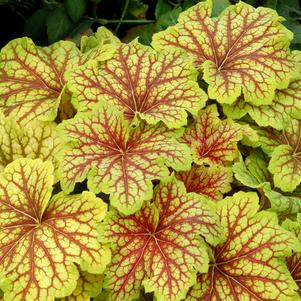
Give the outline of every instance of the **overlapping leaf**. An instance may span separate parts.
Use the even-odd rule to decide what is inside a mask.
[[[55,154],[61,149],[63,143],[59,136],[55,132],[56,124],[51,122],[47,122],[33,121],[25,126],[21,127],[11,117],[5,117],[0,111],[0,171],[2,171],[7,164],[18,158],[26,157],[34,159],[39,157],[45,161],[48,160],[53,162],[57,169],[57,162],[54,158]]]
[[[192,7],[181,14],[176,25],[154,35],[153,40],[153,46],[158,49],[167,48],[178,48],[190,54],[203,72],[204,79],[209,84],[208,93],[210,98],[216,99],[222,103],[233,103],[243,91],[245,101],[258,105],[271,103],[274,96],[275,88],[284,88],[288,85],[289,77],[294,65],[292,60],[289,56],[288,47],[292,34],[281,24],[282,18],[277,15],[275,11],[261,7],[256,9],[242,2],[230,6],[217,18],[210,18],[212,7],[212,3],[208,0]]]
[[[231,197],[226,198],[218,203],[218,214],[220,218],[221,224],[226,230],[227,240],[213,249],[213,260],[208,274],[199,274],[197,283],[191,290],[185,300],[187,301],[200,300],[214,301],[219,300],[227,301],[240,300],[262,300],[266,301],[271,300],[291,300],[295,296],[297,287],[293,280],[290,276],[283,260],[283,258],[290,255],[292,248],[297,248],[298,244],[294,235],[280,227],[274,214],[262,211],[258,213],[258,198],[255,193],[251,192],[248,193],[240,192]]]
[[[172,177],[161,182],[155,189],[153,203],[148,203],[143,206],[140,211],[133,215],[125,216],[113,210],[105,221],[102,235],[105,240],[112,243],[113,247],[112,263],[109,268],[105,280],[105,285],[112,290],[112,299],[116,301],[132,300],[139,295],[140,288],[143,284],[147,292],[153,291],[158,301],[165,301],[170,300],[177,301],[183,299],[188,289],[194,282],[197,271],[206,272],[208,267],[208,259],[205,246],[198,234],[202,234],[211,243],[215,245],[223,239],[222,234],[213,212],[203,198],[193,193],[187,193],[183,184]]]
[[[298,251],[300,252],[295,252],[288,258],[287,259],[287,266],[293,278],[297,284],[299,288],[298,291],[300,298],[301,296],[301,250]],[[297,221],[293,222],[293,221],[287,219],[282,225],[283,225],[283,227],[292,232],[298,239],[301,246],[301,214],[299,214],[297,218]]]
[[[216,106],[212,105],[199,112],[199,114],[195,121],[186,130],[181,140],[183,142],[189,145],[192,153],[193,159],[197,164],[207,163],[211,165],[226,165],[228,162],[233,160],[237,155],[237,141],[241,139],[241,131],[239,126],[230,120],[221,120],[218,118],[218,114]]]
[[[291,192],[301,183],[301,121],[291,119],[287,124],[285,130],[281,131],[277,131],[269,128],[265,129],[258,129],[260,142],[263,150],[271,156],[271,158],[268,169],[274,175],[273,179],[274,179],[275,186],[286,192]]]
[[[37,119],[51,121],[55,119],[62,94],[64,93],[64,87],[67,80],[69,71],[95,57],[100,60],[108,59],[112,56],[115,49],[112,44],[111,51],[107,45],[104,50],[101,46],[84,54],[81,53],[74,43],[67,41],[60,41],[48,47],[38,47],[28,38],[14,39],[1,50],[0,59],[0,106],[6,115],[11,115],[19,122],[26,123],[29,121]]]
[[[126,214],[132,214],[140,208],[144,200],[152,198],[152,180],[168,175],[168,169],[163,163],[177,170],[186,170],[190,168],[191,160],[188,147],[172,138],[173,133],[161,124],[150,126],[143,122],[136,129],[131,129],[128,122],[123,119],[122,113],[110,106],[101,106],[90,112],[79,114],[73,120],[65,121],[60,127],[64,137],[69,142],[63,155],[62,162],[62,177],[61,181],[63,189],[68,192],[72,191],[76,182],[80,182],[88,176],[88,186],[95,193],[102,191],[110,195],[111,204]]]
[[[189,59],[177,51],[158,53],[153,50],[149,47],[141,45],[135,41],[127,45],[122,45],[117,51],[114,57],[110,60],[99,65],[95,64],[88,67],[78,69],[73,72],[70,79],[69,89],[75,94],[73,101],[76,108],[80,111],[85,111],[93,107],[94,104],[100,101],[114,103],[119,109],[123,111],[127,119],[133,119],[137,114],[149,123],[154,124],[161,120],[169,127],[174,128],[186,124],[186,110],[194,114],[202,107],[207,99],[205,92],[199,88],[196,82],[197,73],[194,69]]]
[[[91,192],[85,192],[81,195],[73,195],[67,196],[61,193],[51,197],[53,180],[53,165],[49,162],[43,163],[40,159],[34,160],[21,158],[8,165],[0,176],[0,260],[1,288],[4,292],[4,300],[29,301],[35,300],[48,301],[71,294],[76,287],[76,282],[79,275],[75,263],[79,264],[82,270],[89,272],[102,273],[110,258],[107,249],[99,244],[97,238],[96,223],[103,219],[106,211],[106,205]],[[3,277],[8,281],[3,281]]]
[[[231,189],[232,175],[231,169],[223,167],[217,166],[210,167],[200,166],[194,164],[190,171],[184,171],[176,173],[176,177],[183,182],[186,188],[187,192],[194,192],[208,197],[213,200],[218,200],[222,198],[223,194],[227,192]]]

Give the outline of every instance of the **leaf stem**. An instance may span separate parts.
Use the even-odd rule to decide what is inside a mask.
[[[104,25],[108,24],[121,23],[130,23],[134,24],[136,23],[140,24],[151,23],[155,22],[155,20],[140,20],[136,19],[132,20],[128,19],[122,20],[114,20],[100,19],[95,19],[91,18],[91,19],[100,24]]]
[[[121,16],[119,21],[117,25],[115,30],[115,34],[117,34],[118,30],[119,30],[120,26],[121,25],[124,18],[129,4],[129,0],[126,0]]]

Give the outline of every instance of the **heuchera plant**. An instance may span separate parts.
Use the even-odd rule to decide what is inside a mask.
[[[141,45],[136,39],[126,45],[102,26],[94,35],[82,37],[80,48],[70,41],[60,41],[48,47],[38,47],[28,38],[14,39],[0,51],[0,300],[5,301],[130,301],[134,300],[147,301],[298,301],[301,297],[301,53],[289,49],[293,34],[281,24],[283,19],[270,9],[253,7],[242,2],[229,6],[216,17],[212,17],[212,0],[206,0],[184,11],[179,17],[177,24],[153,35],[152,47]]]

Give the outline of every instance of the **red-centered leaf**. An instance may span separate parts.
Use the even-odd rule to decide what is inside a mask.
[[[228,162],[233,160],[237,155],[237,141],[241,139],[241,131],[239,126],[230,120],[219,120],[217,109],[214,104],[199,112],[199,115],[193,123],[186,130],[181,140],[183,142],[190,146],[194,162],[198,164],[206,163],[212,165],[226,165]]]
[[[255,8],[242,2],[230,6],[217,18],[211,18],[212,1],[207,0],[192,7],[181,14],[176,25],[154,35],[153,40],[153,45],[156,49],[175,48],[180,49],[191,55],[195,62],[203,72],[205,81],[209,84],[208,91],[209,97],[217,100],[222,103],[233,103],[242,92],[246,101],[257,105],[271,103],[274,96],[275,88],[284,88],[289,84],[290,74],[294,65],[288,50],[289,43],[293,35],[280,23],[283,19],[273,10],[261,7]]]
[[[100,101],[114,103],[120,110],[124,111],[125,117],[132,120],[137,114],[151,124],[154,124],[161,120],[170,128],[180,127],[185,124],[187,115],[186,110],[196,115],[199,109],[204,106],[207,96],[204,91],[199,88],[196,81],[197,77],[197,73],[189,59],[178,51],[163,52],[158,53],[151,48],[140,44],[136,41],[121,45],[112,59],[99,65],[97,64],[75,70],[70,79],[68,87],[75,95],[72,102],[79,111],[85,111],[92,108],[94,104]]]
[[[0,175],[0,272],[1,278],[0,285],[4,293],[4,300],[27,301],[37,300],[42,301],[51,301],[58,297],[63,297],[72,293],[76,286],[78,271],[74,263],[78,264],[83,271],[98,273],[102,273],[110,258],[107,248],[99,245],[96,226],[104,217],[107,205],[90,192],[85,192],[80,195],[65,195],[61,193],[51,197],[53,181],[53,165],[49,162],[43,163],[40,159],[34,160],[23,158],[10,163]]]
[[[187,192],[194,192],[208,197],[213,200],[219,200],[222,198],[223,194],[227,192],[231,189],[232,175],[231,169],[223,167],[217,166],[207,167],[194,164],[190,171],[184,171],[176,173],[176,178],[184,182]]]
[[[79,113],[74,119],[65,121],[59,127],[67,144],[61,162],[61,180],[62,188],[68,192],[72,191],[76,182],[80,182],[88,176],[88,186],[95,194],[101,191],[110,194],[111,204],[125,214],[132,214],[140,208],[144,200],[152,198],[152,180],[166,176],[169,172],[166,165],[178,170],[186,170],[190,169],[191,159],[188,147],[173,138],[174,133],[161,124],[150,126],[143,121],[138,128],[132,129],[124,119],[121,113],[111,106],[99,107],[86,113]]]
[[[213,248],[212,253],[213,259],[207,274],[199,274],[197,283],[190,291],[184,301],[238,301],[242,300],[257,301],[266,301],[295,300],[297,286],[289,274],[287,268],[283,259],[291,254],[292,248],[298,248],[298,243],[294,235],[280,227],[275,214],[263,211],[257,212],[259,208],[257,195],[252,192],[247,193],[239,192],[232,197],[228,197],[218,203],[218,213],[222,227],[226,230],[227,241]]]
[[[152,203],[147,203],[135,215],[125,216],[113,209],[108,215],[102,230],[102,236],[104,240],[112,243],[113,249],[112,262],[107,271],[104,286],[112,290],[112,300],[118,301],[125,300],[129,301],[138,297],[142,284],[147,292],[154,292],[156,300],[171,300],[175,301],[183,299],[188,289],[194,282],[197,271],[206,272],[208,267],[206,248],[199,234],[205,236],[208,241],[215,245],[223,239],[220,228],[215,219],[215,215],[206,200],[193,193],[186,193],[184,184],[171,177],[163,181],[156,187]]]
[[[60,101],[68,76],[68,71],[72,70],[88,61],[93,56],[90,52],[83,54],[78,49],[75,44],[69,41],[60,41],[48,47],[36,47],[30,38],[22,38],[13,40],[6,45],[1,51],[0,58],[0,106],[6,115],[12,115],[18,122],[27,123],[28,121],[37,119],[51,121],[55,119]],[[100,58],[106,59],[113,55],[112,50],[109,55],[100,55]],[[95,54],[99,54],[102,51],[95,49]]]

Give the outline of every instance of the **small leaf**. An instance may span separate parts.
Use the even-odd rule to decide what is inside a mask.
[[[140,289],[144,284],[146,292],[154,292],[156,300],[169,300],[178,301],[183,299],[189,287],[193,284],[197,271],[206,272],[208,268],[208,259],[205,245],[199,234],[203,236],[211,243],[215,245],[223,240],[223,235],[212,210],[205,200],[193,193],[186,193],[184,185],[172,177],[163,181],[156,187],[152,203],[146,203],[136,215],[124,216],[113,209],[109,214],[102,229],[102,239],[112,244],[113,250],[112,263],[108,269],[104,286],[112,290],[112,301],[130,301],[138,297]]]
[[[299,250],[299,244],[294,235],[279,226],[277,220],[276,215],[265,211],[257,212],[259,208],[257,194],[252,192],[246,193],[242,191],[217,203],[218,208],[217,211],[222,226],[226,231],[227,240],[223,243],[213,248],[212,253],[213,259],[207,274],[199,274],[197,282],[188,294],[185,301],[213,301],[220,300],[224,301],[243,300],[273,300],[277,301],[286,300],[295,300],[297,286],[289,274],[283,258],[291,255],[292,249]]]
[[[164,0],[158,0],[156,6],[155,11],[155,15],[156,19],[159,19],[159,17],[172,9],[171,5],[166,1]]]
[[[78,22],[85,12],[86,8],[86,0],[65,0],[64,2],[65,8],[68,14],[73,22],[76,23]]]
[[[110,259],[107,247],[99,245],[96,226],[105,216],[107,205],[90,192],[84,192],[80,195],[65,195],[61,193],[51,197],[53,181],[53,165],[49,162],[43,163],[40,159],[34,160],[23,158],[10,163],[0,175],[0,274],[2,278],[0,282],[1,288],[4,292],[4,300],[32,301],[30,300],[49,301],[71,294],[76,287],[78,276],[78,271],[74,263],[78,264],[83,271],[98,273],[102,273]],[[9,281],[3,283],[3,277]]]

